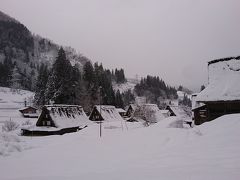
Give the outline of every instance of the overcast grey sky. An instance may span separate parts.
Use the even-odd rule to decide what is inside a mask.
[[[110,68],[124,68],[128,77],[135,77],[136,73],[140,77],[148,74],[159,76],[172,85],[177,85],[182,84],[193,89],[199,89],[201,84],[207,83],[207,61],[217,58],[240,55],[240,0],[37,0],[0,0],[0,10],[15,18],[27,26],[32,32],[48,38],[59,44],[64,45],[71,46],[88,57],[93,61],[102,62],[105,67]]]

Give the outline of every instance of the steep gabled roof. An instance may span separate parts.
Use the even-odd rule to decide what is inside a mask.
[[[161,113],[164,114],[170,113],[169,110],[160,110]]]
[[[120,115],[116,108],[114,107],[116,106],[104,105],[96,105],[95,108],[96,108],[98,112],[101,112],[101,115],[105,122],[106,121],[116,121],[114,120],[119,121],[120,119],[120,121],[124,119],[120,116]],[[101,111],[100,111],[100,107],[101,107]]]
[[[71,127],[84,126],[89,124],[90,122],[87,117],[82,107],[77,105],[45,105],[47,106],[42,107],[47,109],[52,120],[57,128],[66,128]]]
[[[178,107],[180,106],[168,106],[170,110],[171,108],[172,112],[176,115],[174,116],[181,116],[179,115],[183,114],[183,110]]]
[[[126,113],[126,110],[125,110],[121,108],[116,108],[119,113]]]
[[[25,110],[30,108],[33,109],[37,110],[38,109],[32,106],[28,106],[26,107],[20,108],[19,111],[21,112]]]

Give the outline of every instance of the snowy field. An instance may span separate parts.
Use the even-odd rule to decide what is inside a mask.
[[[35,118],[23,118],[21,114],[18,110],[23,107],[24,107],[24,101],[31,102],[35,93],[31,93],[33,92],[22,90],[16,90],[8,88],[2,87],[0,87],[0,158],[5,156],[9,156],[11,154],[15,152],[20,152],[24,150],[29,149],[31,145],[29,145],[25,142],[24,142],[20,136],[21,128],[26,127],[28,127],[35,124],[37,119]],[[15,130],[11,132],[7,132],[3,131],[2,127],[6,121],[10,121],[15,122],[16,128]],[[2,179],[1,176],[0,174],[0,179]]]
[[[11,142],[17,138],[16,144],[20,146],[22,151],[16,151],[11,153],[6,156],[0,156],[1,179],[17,179],[26,180],[31,179],[42,180],[49,179],[53,180],[78,179],[110,179],[139,179],[143,180],[156,179],[176,179],[181,180],[192,179],[207,180],[218,179],[236,180],[240,178],[240,143],[239,139],[240,131],[240,115],[230,115],[194,128],[175,128],[174,123],[178,119],[175,117],[166,119],[149,127],[145,127],[139,126],[135,128],[129,125],[129,129],[122,129],[120,124],[112,125],[104,124],[103,133],[102,138],[99,138],[99,126],[95,124],[83,130],[76,133],[59,136],[39,137],[10,137]]]
[[[14,108],[18,108],[16,104],[11,101],[21,101],[21,99],[32,95],[30,92],[24,95],[19,95],[19,98],[9,98],[8,105],[8,109],[0,109],[1,121],[10,117],[20,125],[14,132],[2,132],[2,127],[0,130],[0,180],[76,180],[82,179],[87,180],[99,179],[102,180],[157,180],[161,179],[168,180],[211,180],[215,179],[220,180],[236,180],[240,179],[240,114],[235,114],[221,117],[214,121],[192,128],[185,126],[178,126],[181,121],[181,117],[170,117],[148,127],[144,127],[142,123],[118,122],[103,123],[103,135],[101,139],[99,136],[99,125],[94,123],[88,127],[76,133],[68,134],[61,136],[33,137],[23,137],[18,135],[21,127],[30,126],[24,122],[28,120],[21,117],[17,110],[10,107],[11,102]],[[35,123],[36,119],[31,119],[31,123]],[[2,101],[8,101],[5,99],[1,96]]]

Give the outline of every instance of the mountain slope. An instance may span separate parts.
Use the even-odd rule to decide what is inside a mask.
[[[8,65],[12,70],[15,65],[19,71],[19,73],[23,75],[28,79],[34,82],[34,78],[36,78],[40,64],[43,63],[51,67],[56,58],[58,50],[61,46],[47,39],[37,35],[33,35],[25,26],[16,20],[7,15],[0,11],[0,63],[6,66]],[[64,47],[66,54],[67,58],[70,60],[72,65],[77,65],[81,70],[83,66],[89,59],[78,53],[73,48],[69,47]],[[11,74],[7,74],[7,76],[11,76]],[[0,85],[6,85],[2,84],[0,80]],[[31,83],[33,87],[35,83]],[[32,87],[28,88],[26,89],[31,89]]]
[[[4,13],[0,11],[0,21],[4,21],[11,22],[20,23],[18,21]]]

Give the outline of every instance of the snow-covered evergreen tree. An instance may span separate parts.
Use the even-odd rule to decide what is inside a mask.
[[[118,108],[124,108],[124,104],[123,101],[122,96],[119,90],[117,90],[115,100],[115,106]]]
[[[72,99],[71,96],[72,92],[71,88],[73,84],[72,85],[71,77],[72,67],[70,62],[66,57],[65,52],[62,47],[60,48],[57,59],[56,60],[53,65],[47,84],[45,94],[46,99],[48,102],[53,101],[54,103],[61,104],[67,104],[71,103]]]
[[[47,103],[45,95],[46,86],[48,81],[48,77],[49,73],[46,65],[42,64],[41,65],[39,70],[39,74],[37,79],[35,95],[34,100],[36,105],[41,106],[46,104]]]
[[[22,76],[19,71],[19,70],[16,65],[15,65],[13,69],[11,77],[12,77],[11,80],[11,88],[16,89],[20,89],[22,88],[21,84]]]

